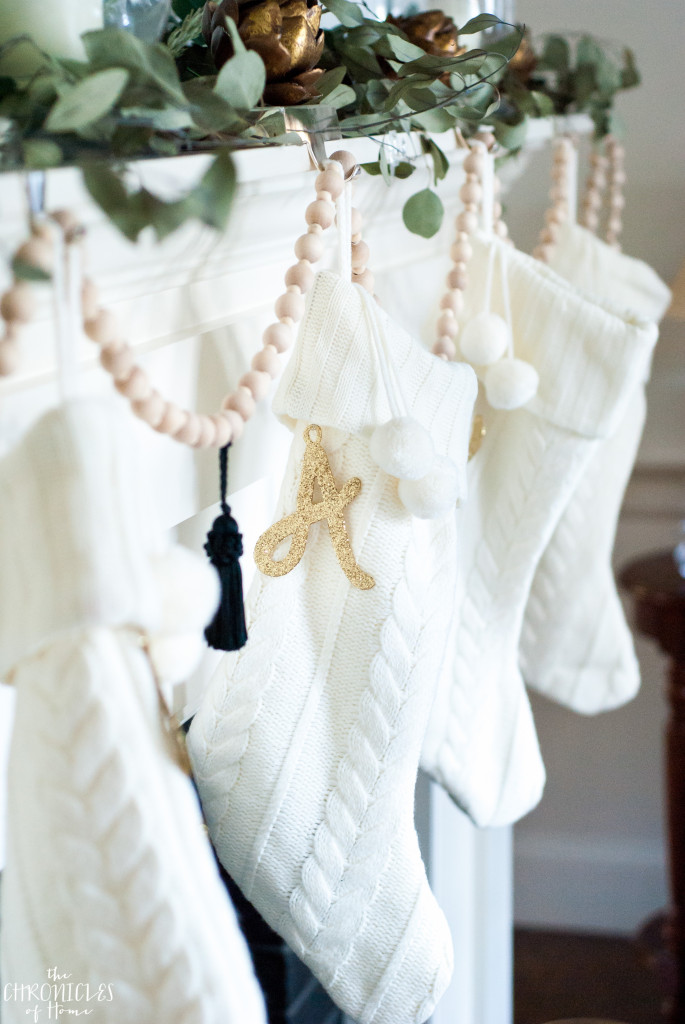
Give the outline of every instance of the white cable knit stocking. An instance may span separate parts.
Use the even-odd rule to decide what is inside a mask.
[[[541,693],[581,713],[592,714],[615,707],[632,698],[639,687],[640,675],[631,635],[616,588],[610,561],[623,496],[637,453],[646,411],[645,388],[640,383],[614,436],[601,444],[580,481],[538,566],[526,609],[520,649],[520,664],[526,682]],[[613,249],[582,226],[568,225],[562,229],[550,260],[550,266],[589,296],[597,295],[617,308],[631,309],[646,320],[660,321],[670,301],[670,291],[650,267]]]
[[[502,825],[515,820],[537,803],[545,780],[529,704],[517,664],[519,640],[526,602],[537,563],[571,494],[601,438],[612,435],[645,371],[656,336],[655,328],[617,316],[586,299],[545,266],[495,240],[475,238],[465,318],[481,309],[491,245],[496,246],[507,263],[515,356],[532,364],[540,377],[537,395],[524,407],[507,412],[481,407],[487,433],[479,452],[469,465],[469,500],[461,515],[462,558],[457,606],[438,692],[422,751],[422,765],[479,825]],[[502,311],[501,259],[498,253],[492,298]]]
[[[368,318],[376,316],[387,334],[391,361],[411,414],[430,432],[438,454],[454,459],[463,476],[476,380],[469,367],[442,362],[429,354],[364,298],[361,289],[325,272],[317,277],[296,347],[274,401],[274,410],[293,426],[294,438],[275,520],[294,512],[308,424],[319,424],[338,488],[355,475],[363,488],[345,511],[349,539],[358,565],[376,580],[371,590],[353,588],[337,561],[325,521],[311,527],[304,555],[294,570],[278,579],[258,574],[248,598],[249,641],[243,650],[224,659],[189,733],[189,748],[210,832],[222,862],[249,899],[311,969],[341,1008],[360,1024],[417,1024],[429,1016],[450,978],[452,953],[448,927],[429,890],[413,825],[413,792],[421,743],[442,656],[453,599],[456,558],[456,514],[432,521],[413,519],[398,499],[397,481],[380,470],[369,454],[369,436],[392,416]]]
[[[178,768],[161,724],[157,688],[139,636],[160,630],[165,638],[198,634],[214,609],[218,590],[213,570],[188,552],[172,552],[164,578],[192,591],[193,613],[182,623],[172,623],[157,584],[165,554],[151,558],[128,418],[111,402],[91,399],[72,402],[46,415],[0,465],[0,676],[15,685],[17,701],[9,764],[8,850],[2,889],[1,973],[3,985],[3,1022],[18,1024],[37,1006],[40,1019],[78,1013],[99,1024],[265,1024],[264,1008],[249,956],[203,830],[197,800],[188,777]]]

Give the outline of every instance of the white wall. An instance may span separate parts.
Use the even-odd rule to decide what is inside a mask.
[[[643,673],[643,690],[632,705],[593,720],[582,719],[542,698],[532,700],[549,776],[542,804],[515,829],[515,889],[517,921],[545,926],[629,932],[667,900],[662,805],[662,724],[665,715],[662,684],[664,661],[650,642],[640,640],[637,646]],[[624,250],[651,263],[668,282],[685,258],[685,112],[680,101],[682,48],[685,41],[685,5],[667,0],[646,4],[624,0],[577,0],[572,4],[558,0],[519,0],[518,15],[536,32],[566,29],[587,30],[600,37],[614,38],[635,49],[644,85],[619,97],[619,107],[627,128],[627,174]],[[674,545],[685,504],[685,324],[664,324],[650,388],[650,412],[637,470],[629,489],[617,539],[615,561],[618,567],[639,553]],[[547,155],[534,158],[524,179],[514,184],[510,199],[512,235],[522,247],[530,247],[539,228],[548,186]]]

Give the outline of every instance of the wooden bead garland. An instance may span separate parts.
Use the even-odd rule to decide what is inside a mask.
[[[609,173],[609,190],[608,213],[606,236],[607,243],[613,248],[620,250],[621,246],[619,240],[622,229],[622,217],[625,201],[623,190],[626,178],[624,167],[625,150],[622,144],[612,136],[608,136],[605,142],[605,147],[608,155]]]
[[[0,377],[9,375],[17,368],[20,356],[19,345],[19,336],[24,325],[32,319],[35,309],[35,297],[30,283],[14,274],[12,286],[0,296],[0,316],[4,322],[0,343]],[[48,273],[52,270],[54,254],[48,226],[38,222],[32,222],[30,238],[20,245],[14,255],[14,260]]]
[[[602,197],[607,181],[606,175],[608,164],[608,159],[604,154],[597,152],[592,152],[589,159],[590,165],[590,172],[586,182],[586,188],[580,215],[580,223],[590,231],[596,233],[599,223],[599,214],[602,204]]]
[[[549,262],[555,244],[558,238],[560,226],[568,221],[569,213],[570,163],[573,156],[574,146],[572,140],[566,136],[559,136],[554,140],[553,151],[552,186],[550,193],[552,205],[545,214],[546,223],[539,236],[539,242],[532,255],[543,262]]]

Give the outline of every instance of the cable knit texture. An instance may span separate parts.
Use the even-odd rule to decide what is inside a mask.
[[[544,783],[544,771],[531,714],[517,662],[523,614],[536,566],[572,493],[601,438],[615,432],[647,367],[656,331],[640,321],[620,316],[588,300],[544,265],[508,247],[504,251],[509,281],[515,354],[535,367],[541,377],[537,394],[524,408],[505,412],[482,406],[487,435],[479,452],[469,465],[469,500],[462,514],[462,552],[456,612],[422,754],[422,766],[441,784],[478,825],[502,825],[516,820],[538,802]],[[464,319],[482,310],[491,245],[501,249],[502,242],[477,236],[474,247]],[[492,291],[494,312],[502,313],[501,261],[497,256]]]
[[[338,486],[358,475],[363,489],[346,511],[348,533],[358,564],[375,578],[376,586],[365,592],[352,587],[338,565],[325,522],[312,526],[303,559],[290,574],[276,579],[258,575],[248,597],[249,641],[243,650],[223,660],[189,734],[190,751],[210,831],[222,861],[255,906],[321,980],[333,998],[358,1024],[417,1024],[428,1017],[450,979],[452,954],[448,927],[428,887],[413,825],[413,793],[420,747],[443,651],[453,600],[456,557],[456,514],[435,522],[414,520],[398,500],[397,483],[371,460],[368,440],[374,428],[391,418],[368,317],[374,316],[387,337],[392,361],[411,413],[431,434],[438,453],[452,458],[464,471],[476,381],[469,367],[438,361],[363,299],[359,288],[325,272],[317,277],[295,350],[273,403],[275,411],[294,427],[295,434],[275,519],[293,511],[305,444],[302,434],[308,423],[318,423]]]
[[[636,694],[641,678],[632,638],[616,588],[610,559],[623,496],[636,457],[645,418],[646,406],[645,387],[640,383],[614,436],[601,444],[589,464],[567,506],[537,568],[526,610],[520,650],[520,663],[526,683],[547,696],[579,712],[592,714],[622,705]],[[644,320],[659,321],[670,302],[670,291],[653,270],[643,262],[620,253],[579,225],[567,225],[562,229],[550,262],[552,268],[587,294],[637,312]]]
[[[26,1020],[27,998],[13,995],[15,985],[60,986],[47,972],[55,968],[74,988],[52,997],[68,1013],[88,1011],[94,1024],[265,1024],[265,1012],[248,953],[204,835],[198,804],[189,780],[175,764],[161,722],[158,696],[149,661],[140,645],[140,629],[155,624],[168,632],[174,625],[157,586],[161,556],[150,559],[134,514],[141,493],[127,418],[105,400],[79,400],[46,415],[0,467],[1,538],[3,573],[0,583],[0,651],[18,698],[9,761],[8,851],[2,890],[1,972],[4,989],[3,1020],[10,1024]],[[170,572],[177,578],[185,570],[203,608],[211,608],[217,591],[214,573],[189,553],[171,560]],[[11,608],[18,592],[24,595],[20,613]],[[47,1013],[48,1001],[33,999]]]

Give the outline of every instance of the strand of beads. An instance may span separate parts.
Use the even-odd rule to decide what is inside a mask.
[[[599,212],[601,208],[603,192],[606,187],[606,173],[608,165],[608,159],[603,153],[592,152],[589,159],[590,163],[590,172],[586,182],[586,188],[581,210],[580,223],[590,231],[596,233],[599,223]]]
[[[538,245],[533,251],[533,256],[543,262],[549,262],[555,244],[558,238],[560,227],[567,222],[569,215],[570,186],[571,182],[570,164],[573,157],[573,141],[566,136],[558,136],[554,141],[553,150],[552,185],[550,192],[552,204],[545,213],[545,226],[540,232]]]
[[[375,277],[368,268],[368,262],[370,253],[368,245],[362,240],[362,217],[359,209],[351,208],[351,247],[352,281],[364,287],[370,294],[374,294]],[[344,151],[336,151],[331,158],[341,164],[346,181],[351,181],[357,173],[357,165],[351,153]]]
[[[344,188],[347,166],[351,175],[356,165],[351,154],[339,150],[316,178],[316,198],[306,209],[307,232],[298,238],[294,246],[297,262],[285,274],[286,291],[275,302],[276,321],[267,327],[263,335],[263,347],[252,359],[251,368],[240,379],[237,390],[226,396],[218,413],[209,415],[192,412],[164,399],[152,386],[145,371],[136,364],[131,347],[121,339],[115,315],[100,306],[97,290],[92,280],[85,278],[83,288],[83,315],[86,334],[100,346],[100,362],[113,378],[117,390],[128,399],[135,414],[157,431],[195,448],[222,447],[239,439],[259,400],[265,397],[281,369],[279,354],[290,348],[294,340],[294,326],[304,315],[305,295],[314,280],[313,266],[323,255],[322,233],[333,224],[335,216],[334,202]],[[373,287],[373,277],[365,267],[361,271],[361,216],[353,210],[353,246],[357,246],[357,279],[366,287]]]
[[[623,191],[626,178],[624,167],[625,149],[614,137],[608,136],[605,143],[608,159],[609,168],[608,211],[606,238],[607,243],[614,249],[620,250],[621,246],[619,240],[622,229],[622,218],[625,202]]]
[[[456,217],[456,238],[451,248],[452,267],[447,277],[447,289],[441,300],[440,307],[441,311],[437,324],[437,339],[433,347],[433,353],[445,360],[454,359],[457,351],[456,340],[459,330],[458,317],[464,306],[463,293],[468,283],[468,263],[472,255],[470,240],[478,225],[478,213],[483,196],[482,179],[485,164],[487,143],[486,138],[482,138],[471,144],[463,162],[465,180],[458,193],[464,207]]]
[[[35,309],[35,298],[32,287],[29,281],[14,274],[11,287],[0,296],[0,316],[3,322],[3,329],[0,338],[0,376],[8,376],[16,369],[20,359],[19,338],[22,327],[32,319]],[[35,221],[31,226],[31,235],[16,251],[13,258],[13,265],[20,264],[49,274],[52,270],[54,254],[48,226],[44,223]]]

